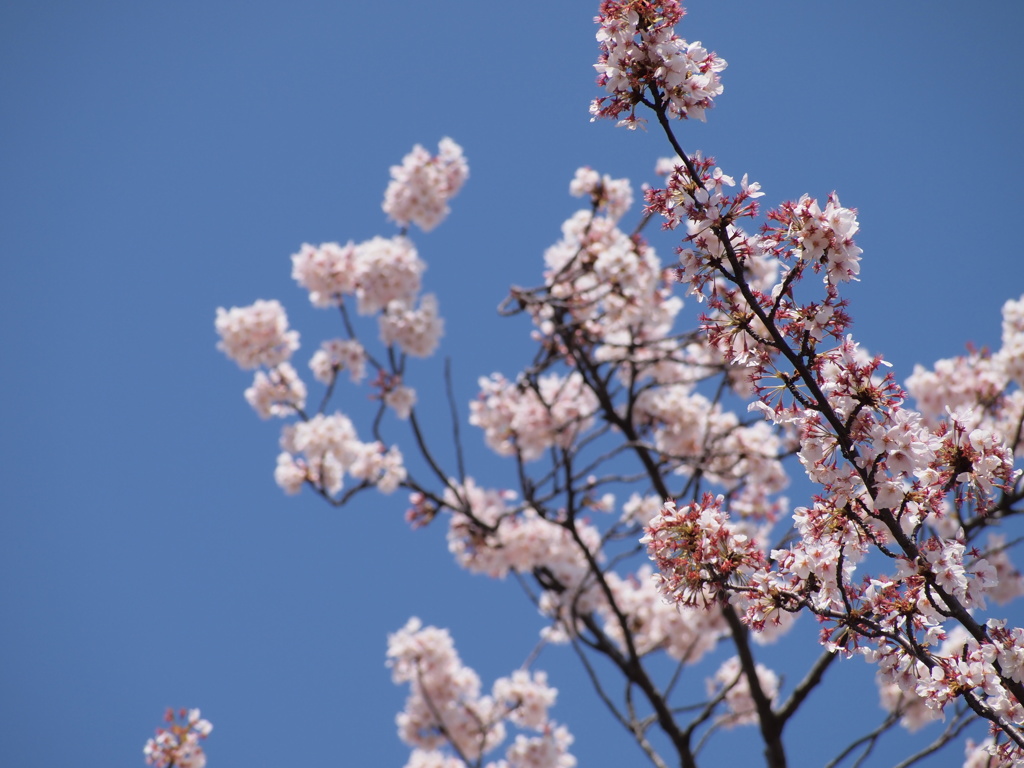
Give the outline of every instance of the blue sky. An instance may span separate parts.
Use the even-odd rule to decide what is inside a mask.
[[[351,509],[331,510],[312,497],[285,498],[272,482],[279,424],[260,422],[241,397],[250,379],[215,350],[214,308],[279,297],[304,339],[297,366],[336,328],[290,279],[290,255],[302,244],[394,233],[379,207],[389,170],[417,141],[432,148],[446,134],[464,146],[472,172],[447,221],[431,235],[414,234],[448,327],[441,353],[452,356],[458,400],[467,403],[481,374],[514,374],[532,355],[527,326],[494,314],[509,285],[539,282],[542,254],[577,205],[566,189],[578,165],[649,182],[655,158],[669,153],[661,137],[592,123],[595,2],[478,3],[222,2],[36,2],[0,7],[1,392],[6,403],[0,543],[0,761],[10,765],[142,766],[141,747],[166,706],[200,706],[216,727],[208,744],[211,768],[274,765],[403,765],[407,754],[393,727],[406,692],[392,686],[384,662],[386,636],[413,615],[451,629],[463,657],[488,683],[518,666],[534,646],[540,621],[515,586],[463,575],[449,560],[441,528],[410,533],[402,520],[404,499],[364,496]],[[1024,199],[1022,6],[1016,3],[857,3],[735,1],[695,4],[678,32],[727,58],[724,93],[706,123],[680,126],[683,146],[714,155],[726,172],[761,182],[767,202],[838,190],[843,204],[860,210],[863,280],[850,290],[855,335],[907,376],[914,365],[999,340],[999,307],[1024,291],[1017,230]],[[589,696],[570,651],[550,647],[539,661],[562,692],[553,716],[573,729],[580,765],[636,764],[637,752]],[[869,725],[881,715],[867,667],[854,659],[825,703],[839,698]],[[811,713],[790,737],[795,765],[819,764],[834,752]],[[513,468],[486,455],[481,436],[465,430],[472,473],[489,485],[513,485]],[[440,355],[413,373],[422,399],[439,394]],[[671,261],[669,240],[657,240],[663,261]]]

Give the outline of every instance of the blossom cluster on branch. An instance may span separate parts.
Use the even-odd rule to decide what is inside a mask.
[[[176,712],[169,708],[166,712],[164,718],[166,726],[157,729],[155,738],[148,739],[143,750],[147,764],[160,768],[203,768],[206,764],[206,756],[200,742],[210,734],[213,728],[212,724],[202,717],[199,709],[181,709]]]
[[[723,90],[718,73],[726,68],[727,63],[715,54],[705,50],[699,41],[691,43],[676,36],[674,27],[682,18],[685,12],[679,3],[671,1],[605,0],[602,4],[597,38],[601,48],[601,56],[595,66],[599,73],[598,83],[613,95],[594,100],[590,109],[595,118],[616,117],[628,112],[619,124],[633,128],[639,123],[634,111],[637,104],[647,103],[648,91],[663,98],[669,114],[674,117],[705,120],[705,110],[713,106],[713,101]]]
[[[984,361],[987,375],[961,378],[960,384],[978,383],[972,392],[960,392],[956,409],[947,403],[943,420],[932,407],[933,428],[905,404],[906,396],[880,357],[868,358],[852,338],[840,285],[859,274],[861,250],[854,244],[857,218],[832,195],[824,207],[808,197],[769,211],[758,235],[749,237],[739,224],[758,215],[746,184],[734,196],[720,191],[733,181],[708,162],[683,162],[674,169],[667,189],[648,193],[649,210],[664,215],[666,227],[688,226],[679,278],[710,307],[702,328],[729,363],[745,368],[757,396],[750,409],[800,437],[798,455],[808,477],[822,489],[812,506],[795,509],[793,543],[767,551],[748,546],[719,499],[677,508],[669,501],[644,538],[660,569],[663,589],[668,597],[688,603],[705,591],[732,593],[731,605],[743,611],[748,625],[759,631],[785,614],[808,610],[823,620],[822,641],[831,652],[860,653],[880,665],[882,679],[937,710],[960,698],[1012,740],[1006,753],[1024,754],[1022,688],[1016,636],[1006,635],[997,620],[979,621],[974,613],[986,607],[986,598],[1005,600],[1020,595],[1019,577],[1000,580],[995,568],[973,542],[1022,496],[1013,451],[1021,451],[1020,381],[1010,373],[1020,343],[1012,300],[1004,309],[1004,349]],[[965,641],[945,656],[933,649],[953,628],[967,630]],[[761,277],[765,259],[775,263],[773,284],[762,286],[746,277],[750,264]],[[869,555],[880,553],[891,562],[889,574],[862,568]],[[815,292],[800,283],[809,271],[822,274],[824,287]],[[920,370],[915,374],[919,388],[930,375]]]
[[[410,693],[404,710],[397,718],[400,738],[414,749],[407,766],[414,768],[457,765],[479,765],[486,754],[494,751],[506,739],[508,725],[523,730],[507,748],[505,759],[485,763],[486,768],[573,768],[577,760],[567,751],[573,740],[567,729],[549,720],[547,709],[555,703],[557,691],[549,686],[544,672],[530,673],[522,669],[495,681],[490,695],[482,695],[480,680],[476,673],[463,665],[446,630],[423,626],[419,619],[413,618],[400,630],[389,637],[387,657],[396,684],[409,683]],[[449,746],[458,758],[453,762],[438,749],[443,746]]]
[[[512,488],[488,488],[467,471],[457,413],[453,409],[454,467],[447,467],[420,426],[408,362],[435,353],[444,329],[434,294],[420,295],[425,266],[407,233],[410,223],[432,231],[469,174],[459,145],[444,138],[435,157],[418,145],[392,172],[382,208],[402,231],[361,243],[305,245],[292,257],[293,275],[315,306],[337,311],[344,336],[324,341],[309,362],[325,393],[312,410],[306,385],[289,362],[300,341],[277,301],[217,312],[219,347],[243,368],[261,368],[244,396],[261,417],[285,418],[275,480],[289,494],[307,487],[337,507],[365,490],[409,491],[408,522],[416,528],[446,517],[449,554],[468,572],[518,579],[540,613],[542,642],[573,647],[602,702],[654,766],[696,767],[704,743],[722,729],[756,724],[771,768],[787,766],[786,734],[804,702],[821,693],[835,658],[857,655],[873,665],[885,716],[874,733],[857,738],[835,758],[865,760],[884,732],[900,724],[912,733],[942,719],[943,731],[903,764],[907,766],[948,745],[976,720],[989,728],[980,741],[967,740],[967,766],[1024,763],[1024,631],[994,610],[1024,595],[1024,580],[1012,564],[1009,528],[1024,509],[1024,486],[1014,462],[1024,455],[1024,298],[1005,302],[1001,346],[917,368],[902,387],[885,358],[867,354],[852,333],[851,307],[842,290],[863,273],[857,214],[834,194],[764,206],[762,186],[679,144],[672,119],[701,119],[722,91],[723,59],[675,35],[684,10],[673,0],[604,0],[598,18],[598,83],[609,94],[594,101],[590,114],[635,127],[646,109],[663,131],[671,154],[654,166],[662,181],[644,189],[645,208],[632,228],[624,224],[635,200],[630,182],[581,167],[570,182],[569,193],[585,201],[544,254],[541,285],[512,288],[500,311],[528,318],[537,353],[516,375],[484,375],[467,417],[491,450],[514,463]],[[412,620],[388,641],[394,681],[411,689],[398,725],[412,768],[569,768],[569,729],[547,718],[556,696],[543,672],[522,668],[483,695],[478,675],[461,663],[448,632]],[[789,634],[799,613],[819,622],[819,644],[802,677],[787,681],[759,659],[760,647]],[[351,416],[327,409],[338,386],[368,386],[373,396],[372,442],[361,442]],[[421,468],[413,471],[384,433],[387,412],[406,425]],[[643,230],[657,220],[678,238],[677,265],[666,267]],[[725,647],[731,650],[700,686],[677,686],[680,674]],[[795,472],[816,488],[799,506],[782,496]],[[380,350],[358,333],[351,309],[377,319]],[[702,312],[690,328],[680,327],[687,298]],[[522,731],[496,760],[510,726]]]

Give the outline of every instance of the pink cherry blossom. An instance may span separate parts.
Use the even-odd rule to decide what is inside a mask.
[[[570,193],[575,197],[590,196],[595,210],[604,210],[612,221],[618,221],[632,207],[633,197],[631,185],[628,179],[613,179],[606,174],[602,176],[588,166],[577,169],[574,179],[570,184]]]
[[[390,386],[382,397],[386,405],[393,410],[398,418],[404,420],[409,418],[413,407],[417,401],[416,391],[412,388],[401,385]]]
[[[426,294],[421,298],[419,308],[414,309],[405,301],[396,299],[388,303],[384,311],[379,318],[381,341],[386,344],[396,344],[407,354],[421,358],[429,357],[437,348],[444,331],[444,321],[438,314],[438,303],[434,294]]]
[[[516,671],[509,677],[503,677],[495,681],[493,688],[493,697],[504,705],[509,720],[519,726],[538,730],[543,728],[548,718],[548,710],[556,702],[557,690],[548,686],[546,673],[539,671],[532,674],[522,669]]]
[[[596,400],[577,372],[566,377],[550,374],[543,377],[534,384],[524,381],[514,384],[497,374],[479,380],[481,391],[478,399],[471,404],[470,423],[483,429],[488,446],[500,455],[510,455],[517,452],[527,461],[535,460],[550,446],[568,448],[580,434],[588,428],[597,406]]]
[[[211,732],[213,727],[209,721],[202,718],[199,709],[181,710],[176,714],[173,709],[168,709],[165,716],[167,727],[158,729],[155,737],[148,740],[143,749],[147,764],[160,768],[203,768],[206,764],[206,756],[200,744]]]
[[[763,556],[754,543],[733,524],[724,508],[724,497],[706,494],[701,502],[677,509],[674,501],[665,502],[661,514],[650,523],[641,542],[647,545],[649,554],[659,568],[660,588],[666,596],[685,605],[706,604],[728,585],[740,581],[763,564]]]
[[[216,329],[221,338],[217,347],[244,369],[253,369],[261,365],[272,367],[287,361],[299,346],[299,333],[288,329],[288,321],[284,309],[277,300],[260,300],[247,307],[234,307],[230,310],[217,308]]]
[[[507,768],[574,768],[577,764],[576,758],[567,752],[574,740],[565,725],[547,728],[540,736],[517,735],[514,742],[506,752]]]
[[[1024,295],[1018,300],[1010,300],[1005,303],[1002,309],[1003,320],[1002,325],[1002,347],[997,356],[997,364],[1005,376],[1016,383],[1020,387],[1024,387]]]
[[[365,378],[367,356],[364,348],[361,343],[354,339],[349,340],[333,339],[322,343],[320,349],[313,356],[310,361],[309,366],[317,380],[325,384],[331,384],[341,370],[348,371],[350,379],[357,384]]]
[[[448,768],[469,762],[478,765],[482,757],[497,748],[506,738],[509,726],[536,732],[538,736],[519,734],[506,751],[506,761],[490,764],[521,768],[573,768],[576,760],[567,752],[573,738],[566,728],[552,723],[547,716],[547,709],[555,703],[557,692],[548,686],[544,672],[529,673],[522,669],[495,681],[490,695],[482,695],[480,677],[471,669],[463,665],[448,631],[424,625],[418,618],[411,618],[401,630],[389,636],[387,657],[394,683],[409,685],[410,693],[403,710],[397,718],[400,738],[415,749],[408,765],[424,768]],[[442,750],[449,747],[458,759],[454,763]]]
[[[253,385],[245,391],[244,396],[260,417],[266,419],[273,416],[282,417],[293,415],[305,407],[307,389],[290,363],[284,362],[271,369],[266,373],[259,371],[255,374]]]
[[[595,117],[618,118],[625,113],[619,124],[634,128],[638,122],[635,112],[637,103],[648,97],[648,89],[667,103],[669,113],[677,117],[704,120],[704,112],[713,105],[713,99],[723,92],[718,74],[728,66],[725,61],[704,49],[699,42],[690,43],[676,36],[673,28],[685,12],[675,0],[648,2],[644,0],[605,0],[596,20],[600,27],[597,37],[602,52],[595,68],[599,72],[598,83],[612,95],[594,100],[590,113]]]
[[[746,674],[743,670],[739,658],[734,656],[724,662],[719,668],[713,677],[707,680],[708,695],[723,695],[728,712],[719,718],[719,722],[726,727],[758,723],[757,707],[751,693],[751,686]],[[756,670],[756,674],[759,685],[768,701],[773,703],[777,696],[779,687],[779,677],[768,668],[758,663]]]
[[[418,143],[403,160],[402,165],[391,167],[391,180],[385,193],[383,208],[390,218],[403,227],[415,222],[425,233],[433,229],[449,214],[448,201],[458,193],[468,176],[468,166],[460,146],[448,138],[442,138],[437,156],[432,156]]]
[[[666,601],[649,566],[645,564],[634,576],[624,579],[613,573],[607,577],[618,609],[626,616],[632,637],[632,642],[638,653],[645,655],[662,649],[671,657],[687,664],[695,664],[717,647],[719,640],[727,634],[727,627],[720,611],[713,602],[678,605]],[[601,606],[606,632],[623,650],[627,648],[626,639],[617,616],[606,606]]]
[[[299,342],[277,301],[217,312],[218,347],[244,368],[261,368],[245,396],[261,417],[286,417],[274,479],[287,494],[309,488],[336,507],[365,490],[409,491],[408,521],[417,529],[446,516],[448,553],[468,572],[519,582],[539,614],[541,644],[569,644],[583,660],[602,699],[655,765],[693,765],[704,738],[736,725],[759,724],[769,766],[785,765],[782,725],[820,684],[833,658],[859,656],[876,672],[888,728],[898,721],[911,731],[943,718],[954,732],[970,717],[990,726],[990,739],[968,747],[968,764],[1024,762],[1024,632],[997,612],[1024,592],[1024,580],[1010,558],[1024,488],[1014,460],[1024,455],[1024,298],[1004,303],[1001,346],[917,367],[903,388],[891,363],[855,338],[849,284],[861,277],[860,220],[834,193],[821,201],[807,195],[769,207],[760,184],[686,145],[670,118],[702,119],[722,91],[723,59],[675,34],[684,12],[676,0],[604,0],[598,19],[598,83],[607,90],[590,111],[634,128],[653,112],[672,156],[657,163],[658,188],[644,187],[645,208],[630,221],[631,183],[582,166],[569,183],[569,194],[585,199],[545,250],[537,287],[513,287],[500,311],[527,316],[536,350],[515,375],[482,377],[468,417],[492,452],[511,459],[505,487],[484,487],[468,471],[473,452],[454,415],[451,443],[421,431],[437,391],[420,385],[418,361],[437,351],[444,329],[435,293],[423,293],[426,265],[406,233],[413,224],[428,232],[440,223],[469,172],[460,147],[445,138],[434,156],[418,145],[392,170],[383,209],[402,230],[396,237],[302,246],[292,257],[292,272],[315,306],[332,308],[342,336],[323,343],[309,364],[324,397],[311,397],[288,360]],[[572,768],[571,734],[548,716],[557,694],[544,673],[521,667],[485,690],[478,675],[460,660],[449,632],[412,620],[388,641],[393,680],[410,691],[397,723],[413,768]],[[787,687],[787,703],[779,703],[780,679],[757,659],[806,612],[816,621],[821,652]],[[359,387],[371,370],[367,413],[328,411],[342,371]],[[728,646],[737,652],[707,678],[706,696],[661,675],[668,662],[682,681]],[[667,270],[653,247],[650,223],[658,221],[675,242],[678,264]],[[795,504],[783,497],[792,472],[805,477]],[[402,447],[383,442],[392,428],[408,431]],[[684,295],[697,298],[690,322],[683,322]],[[360,441],[354,423],[371,423],[372,440]],[[375,321],[379,340],[365,336]]]
[[[355,265],[357,257],[357,247],[350,241],[347,245],[341,246],[336,243],[325,243],[318,247],[304,243],[299,252],[291,256],[293,265],[292,276],[299,284],[310,292],[311,303],[318,307],[326,307],[338,304],[344,296],[354,293],[356,286],[356,278]]]
[[[281,446],[284,451],[278,458],[275,480],[288,493],[296,494],[307,481],[316,489],[331,495],[339,493],[343,487],[345,474],[363,482],[377,485],[378,489],[385,493],[393,492],[406,477],[401,453],[395,446],[388,450],[379,442],[363,443],[359,440],[351,420],[341,412],[330,415],[318,414],[311,418],[285,427],[282,432]]]
[[[420,289],[421,274],[427,266],[419,258],[416,250],[411,241],[400,236],[388,239],[376,237],[357,246],[356,253],[355,276],[358,312],[363,315],[372,314],[383,309],[392,301],[412,301]]]
[[[439,750],[425,750],[417,748],[413,749],[407,762],[405,768],[466,768],[466,763],[452,755],[445,754]]]

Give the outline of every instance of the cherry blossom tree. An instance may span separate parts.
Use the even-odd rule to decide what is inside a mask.
[[[1024,592],[1024,581],[1010,560],[1024,488],[1014,461],[1024,455],[1024,298],[1002,306],[1002,345],[901,373],[857,343],[844,287],[860,275],[857,214],[835,195],[765,205],[761,185],[678,140],[677,120],[706,120],[723,89],[724,59],[679,35],[684,10],[673,0],[604,0],[597,20],[599,97],[591,104],[591,118],[661,133],[666,143],[638,212],[632,183],[581,167],[568,190],[584,202],[544,254],[540,285],[512,288],[500,312],[530,321],[535,353],[516,376],[484,375],[467,420],[509,468],[507,487],[481,486],[463,454],[465,411],[458,403],[422,403],[415,392],[415,361],[437,352],[445,329],[437,296],[424,290],[424,264],[409,232],[439,227],[470,172],[460,145],[443,138],[435,153],[418,145],[392,171],[382,210],[400,231],[359,243],[302,245],[292,257],[292,275],[315,306],[338,315],[338,337],[322,341],[309,362],[315,396],[292,363],[300,341],[277,300],[217,311],[218,347],[242,368],[257,371],[244,396],[261,418],[284,420],[274,478],[286,494],[309,490],[339,508],[363,493],[406,494],[410,526],[445,525],[450,555],[468,572],[517,579],[542,616],[541,643],[568,646],[588,674],[594,693],[654,766],[699,766],[705,743],[738,726],[757,730],[767,766],[790,765],[799,712],[828,694],[829,672],[841,658],[860,657],[877,680],[883,714],[872,731],[849,734],[831,764],[852,765],[869,758],[892,729],[920,732],[911,751],[885,759],[910,766],[947,747],[969,766],[1024,765],[1024,630],[1008,620],[1007,606]],[[410,690],[397,733],[411,749],[408,768],[569,768],[575,764],[570,730],[549,714],[558,694],[532,659],[484,689],[478,674],[462,663],[449,632],[412,618],[387,639],[387,657],[395,683]],[[194,709],[145,747],[150,764],[185,768],[206,763],[197,742],[212,728]],[[762,660],[765,644],[783,642],[801,613],[818,624],[820,645],[796,680],[785,680]],[[422,408],[450,408],[456,459],[446,467],[419,416]],[[375,404],[366,433],[331,403],[340,387],[370,388]],[[660,226],[676,237],[676,254],[664,261],[644,235]],[[814,491],[793,504],[782,494],[797,477]],[[704,688],[678,684],[683,675],[704,677]],[[376,321],[378,339],[365,333],[366,320]]]

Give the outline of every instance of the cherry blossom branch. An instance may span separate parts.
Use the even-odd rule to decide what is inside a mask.
[[[822,681],[825,673],[838,656],[837,652],[825,650],[818,658],[808,671],[803,679],[796,686],[790,696],[775,712],[776,717],[781,727],[794,715],[801,704]]]
[[[611,660],[621,671],[629,682],[639,687],[653,708],[660,727],[672,743],[678,754],[682,768],[697,768],[690,748],[689,737],[680,730],[670,709],[655,685],[651,681],[638,658],[626,659],[607,638],[590,617],[582,617],[585,626],[599,641],[591,646]]]
[[[894,768],[907,768],[938,751],[960,735],[967,726],[974,722],[974,718],[967,712],[957,712],[943,731],[932,743],[894,766]]]
[[[851,743],[838,755],[827,763],[824,768],[835,768],[840,764],[861,745],[867,744],[866,750],[858,758],[854,765],[859,765],[873,750],[880,736],[892,728],[899,720],[900,715],[897,711],[888,714],[881,724],[869,733]]]
[[[640,747],[651,761],[655,768],[667,768],[667,764],[646,737],[645,730],[638,721],[633,712],[629,718],[622,714],[605,690],[599,676],[587,656],[579,646],[580,642],[579,638],[573,637],[571,644],[593,687],[599,698],[608,710],[623,727],[633,735]]]
[[[434,353],[443,329],[435,297],[420,294],[423,265],[409,237],[411,223],[426,231],[437,225],[469,171],[459,147],[445,138],[435,156],[418,146],[393,171],[383,207],[401,233],[361,243],[306,245],[293,257],[293,273],[317,307],[337,307],[346,338],[325,341],[309,365],[326,390],[315,415],[306,411],[306,387],[288,361],[299,342],[277,301],[218,311],[219,346],[243,368],[261,368],[246,396],[261,417],[287,417],[275,480],[289,494],[307,486],[337,507],[370,488],[412,490],[407,518],[415,526],[447,518],[449,550],[463,568],[499,579],[511,573],[546,620],[544,641],[571,643],[598,697],[657,768],[668,767],[650,741],[652,727],[663,731],[684,768],[694,768],[704,743],[723,728],[757,723],[769,767],[786,766],[783,732],[840,654],[862,653],[877,664],[889,718],[833,762],[864,748],[859,764],[895,722],[922,723],[951,703],[957,714],[940,738],[910,761],[943,747],[977,714],[1011,740],[983,745],[1008,760],[1023,753],[1024,631],[971,613],[1013,591],[1012,569],[999,536],[972,545],[983,529],[1023,511],[1024,486],[1011,469],[1024,424],[1007,389],[1011,376],[990,376],[974,417],[954,399],[947,418],[908,411],[894,376],[858,357],[839,285],[859,272],[855,214],[831,197],[824,210],[809,197],[771,210],[759,236],[746,236],[737,222],[758,216],[759,185],[728,178],[709,158],[683,152],[670,120],[703,117],[720,93],[724,60],[673,33],[683,11],[675,0],[604,0],[601,7],[599,82],[609,94],[594,102],[591,113],[637,127],[643,106],[652,110],[677,159],[659,165],[666,188],[647,190],[647,208],[632,231],[619,223],[633,200],[630,183],[581,167],[570,184],[570,194],[590,200],[562,226],[562,239],[545,252],[544,285],[512,289],[499,312],[529,316],[538,348],[530,364],[511,381],[498,374],[482,380],[469,417],[491,449],[514,462],[514,491],[482,488],[468,475],[448,359],[443,373],[455,450],[453,474],[432,451],[407,380],[414,360]],[[461,762],[478,767],[504,734],[502,722],[527,717],[526,689],[547,703],[554,693],[539,681],[494,684],[521,692],[481,700],[476,675],[460,667],[447,633],[413,622],[388,642],[396,679],[413,688],[400,734],[416,750],[448,745]],[[782,633],[790,616],[804,610],[821,620],[824,649],[783,703],[776,706],[779,677],[756,662],[751,633]],[[661,263],[641,235],[655,213],[687,228],[678,275],[709,309],[696,332],[674,329],[681,304]],[[368,368],[375,373],[370,444],[361,442],[346,415],[326,412],[344,370],[358,386]],[[790,533],[770,549],[775,523],[791,512],[781,499],[788,456],[796,456],[821,493],[810,506],[795,509]],[[724,641],[737,650],[708,681],[708,701],[680,706],[682,672]],[[413,447],[428,468],[426,477],[413,477],[382,437],[387,416],[408,421]],[[376,318],[384,350],[376,357],[360,344],[350,310]],[[438,653],[449,676],[437,683],[446,706],[435,701],[419,652]],[[631,571],[641,527],[668,605],[662,604],[647,564]],[[557,736],[544,717],[546,745],[567,759],[568,732]],[[754,400],[755,419],[731,413],[729,392]],[[895,576],[856,573],[869,554],[896,571]],[[824,274],[823,291],[800,304],[809,273]],[[1004,312],[1004,327],[1024,326],[1024,301]],[[653,660],[664,655],[677,662],[667,683]],[[619,489],[637,490],[611,522]],[[963,364],[991,373],[981,352]],[[621,702],[607,684],[613,675],[622,681]],[[506,764],[527,766],[511,747]],[[1016,432],[1008,448],[992,435]]]
[[[768,335],[768,341],[793,367],[810,396],[809,407],[820,414],[827,421],[842,456],[860,478],[873,500],[878,498],[874,476],[859,459],[859,453],[849,431],[865,403],[858,404],[847,419],[843,419],[834,409],[803,359],[815,354],[804,347],[800,352],[794,351],[776,325],[774,314],[770,317],[761,307],[760,299],[754,294],[745,278],[744,265],[734,249],[727,224],[712,224],[710,228],[720,245],[731,269],[725,271],[720,262],[711,262],[713,268],[735,285],[750,310],[758,319]],[[931,571],[924,571],[926,592],[932,590],[939,596],[946,609],[940,612],[955,618],[981,643],[988,640],[985,630],[973,619],[959,600],[935,580]],[[664,106],[656,89],[651,102],[670,141],[689,171],[691,182],[707,196],[707,189],[698,171],[675,140]],[[897,523],[891,512],[883,507],[876,514],[911,562],[920,561],[921,551]],[[980,703],[972,694],[964,693],[968,703],[980,713],[986,709],[986,717],[998,723],[1018,745],[1024,747],[1024,738],[1003,718]],[[1019,702],[1024,700],[1024,685],[1002,673],[997,660],[994,665],[1005,688],[1013,693]],[[930,655],[919,647],[913,654],[929,667],[933,665]],[[742,329],[753,336],[758,343],[766,343],[743,324]],[[846,591],[840,582],[839,593],[846,601]],[[852,613],[852,607],[846,602],[847,613]],[[913,643],[913,635],[911,631],[908,636]],[[837,573],[842,571],[840,554],[840,564]]]
[[[731,605],[723,598],[721,605],[722,613],[730,628],[744,674],[748,682],[751,695],[757,711],[759,728],[765,744],[765,755],[767,763],[771,768],[784,768],[787,764],[785,750],[781,741],[783,727],[785,720],[780,719],[772,708],[772,703],[762,688],[755,661],[749,644],[748,631]]]
[[[460,432],[460,420],[457,406],[455,402],[451,373],[451,358],[446,356],[444,370],[445,389],[449,407],[453,436],[459,482],[464,486],[466,478],[465,464],[463,452],[463,447]]]

